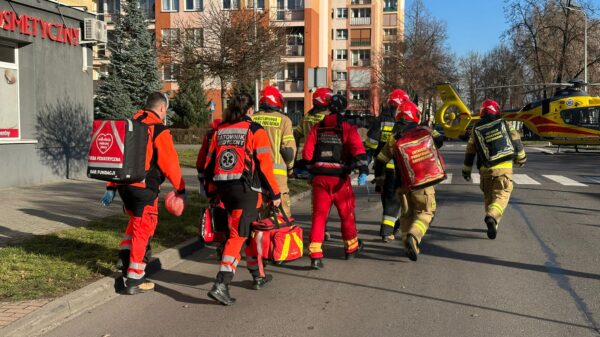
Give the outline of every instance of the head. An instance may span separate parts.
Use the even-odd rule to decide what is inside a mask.
[[[313,94],[312,96],[314,108],[318,110],[326,110],[329,105],[332,95],[333,97],[333,92],[331,89],[327,88],[317,88]]]
[[[501,113],[499,105],[496,101],[488,99],[487,99],[482,102],[482,103],[480,107],[480,117],[485,118],[483,117],[490,118],[497,118],[501,117]]]
[[[397,110],[396,116],[396,120],[400,121],[411,122],[419,124],[421,117],[421,113],[416,105],[410,101],[405,101]]]
[[[331,97],[328,107],[331,112],[333,113],[337,113],[344,114],[346,110],[347,106],[347,99],[343,95],[339,95],[337,94]]]
[[[241,121],[244,116],[251,116],[254,112],[254,106],[255,102],[252,96],[246,93],[242,93],[232,97],[226,110],[224,118],[223,117],[224,122],[232,124]]]
[[[404,103],[402,102],[410,101],[409,97],[405,91],[400,89],[395,89],[389,94],[387,102],[389,108],[393,108],[391,109],[396,110]]]
[[[168,96],[164,93],[158,92],[152,92],[148,97],[144,106],[144,110],[152,111],[158,114],[160,118],[164,121],[166,117],[169,106],[169,100]]]
[[[281,93],[276,87],[272,86],[267,86],[261,93],[259,100],[259,107],[261,111],[275,111],[282,112],[284,107],[285,103],[284,98]]]

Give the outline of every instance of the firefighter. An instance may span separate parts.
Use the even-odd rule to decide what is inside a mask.
[[[259,111],[252,116],[253,121],[261,125],[268,134],[271,145],[271,153],[274,163],[274,174],[278,184],[281,195],[283,209],[287,216],[291,216],[291,202],[289,194],[288,181],[288,175],[292,175],[296,152],[296,144],[294,138],[291,119],[282,113],[284,106],[284,98],[278,89],[273,86],[267,86],[261,93],[259,101]]]
[[[396,191],[394,161],[392,158],[385,166],[385,173],[382,175],[383,181],[377,184],[376,191],[381,193],[381,199],[383,211],[380,233],[383,242],[388,242],[394,240],[399,228],[398,214],[400,210],[400,201],[397,196]],[[387,108],[383,109],[381,114],[368,131],[365,143],[369,158],[376,158],[383,147],[393,136],[392,132],[396,121],[395,116],[397,108],[405,101],[409,100],[408,95],[403,90],[397,89],[390,93],[387,103]]]
[[[423,238],[433,218],[436,209],[435,190],[433,186],[429,186],[411,191],[407,186],[403,186],[400,172],[400,168],[396,163],[396,183],[398,198],[401,204],[400,223],[401,234],[406,253],[410,260],[417,261],[417,257],[420,252],[420,246]],[[405,98],[399,101],[394,98],[392,104],[397,106],[396,118],[398,122],[396,124],[393,131],[393,136],[381,150],[378,155],[375,165],[375,175],[377,184],[382,184],[384,180],[382,177],[384,173],[385,167],[390,160],[394,158],[394,148],[397,141],[403,137],[405,133],[419,127],[421,115],[416,105]],[[435,146],[439,149],[443,144],[443,137],[437,132],[433,130],[427,129],[433,138]],[[395,158],[397,164],[399,159]]]
[[[312,99],[313,107],[308,112],[300,121],[294,130],[294,136],[297,146],[299,147],[302,139],[307,137],[314,125],[322,121],[324,117],[330,114],[328,107],[333,93],[331,89],[322,87],[324,88],[317,88],[312,95]],[[296,177],[304,176],[308,176],[305,160],[299,160],[295,165]],[[325,233],[325,241],[330,240],[330,234],[325,227],[324,229]]]
[[[254,100],[247,94],[241,94],[232,98],[222,123],[213,137],[208,155],[205,172],[207,194],[212,197],[214,192],[223,203],[229,215],[229,237],[226,243],[216,280],[208,296],[225,305],[232,305],[236,300],[229,295],[229,287],[241,257],[240,252],[250,233],[252,222],[258,218],[258,208],[262,203],[261,192],[270,198],[274,206],[278,207],[281,203],[281,195],[273,171],[273,162],[271,156],[271,146],[266,132],[260,125],[252,121]],[[247,266],[253,277],[253,288],[258,290],[271,280],[271,275],[260,276],[257,260],[257,253],[248,246],[246,250]]]
[[[313,210],[309,250],[312,269],[323,269],[323,259],[322,243],[324,239],[324,230],[332,203],[337,207],[341,222],[341,231],[344,242],[346,260],[356,257],[363,246],[362,241],[358,240],[355,219],[355,198],[350,179],[350,174],[353,166],[361,172],[358,179],[359,186],[363,186],[366,182],[368,170],[368,164],[365,150],[357,130],[344,120],[342,115],[345,111],[347,104],[345,97],[340,95],[333,95],[329,107],[331,114],[313,127],[307,138],[303,151],[303,159],[309,163],[310,172],[313,176],[312,182]]]
[[[468,141],[462,173],[465,180],[470,181],[472,168],[476,156],[480,175],[480,187],[484,194],[484,203],[486,215],[484,221],[487,227],[487,235],[489,239],[496,239],[498,226],[508,204],[513,187],[512,177],[513,173],[513,162],[522,167],[526,161],[526,154],[518,132],[502,120],[499,104],[492,100],[485,100],[480,107],[480,119],[473,128]]]
[[[101,202],[106,208],[113,200],[117,190],[124,204],[124,209],[130,218],[125,233],[124,237],[119,246],[119,264],[122,270],[126,286],[124,293],[132,295],[154,289],[154,283],[146,280],[145,273],[145,267],[151,255],[149,242],[155,231],[158,221],[158,196],[161,185],[167,178],[176,190],[177,197],[186,198],[185,182],[181,174],[178,156],[169,130],[164,126],[164,122],[168,107],[168,97],[161,92],[154,92],[148,97],[144,108],[135,114],[134,118],[148,125],[152,135],[149,139],[149,143],[147,147],[146,163],[147,175],[143,182],[125,185],[109,182]]]

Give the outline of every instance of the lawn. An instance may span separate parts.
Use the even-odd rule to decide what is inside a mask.
[[[196,166],[196,161],[198,153],[198,150],[194,149],[181,149],[177,151],[181,167],[182,166],[195,168]]]

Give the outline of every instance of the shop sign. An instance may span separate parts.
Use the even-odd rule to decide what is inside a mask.
[[[8,10],[0,11],[0,28],[6,31],[17,32],[21,34],[36,37],[40,36],[43,39],[48,39],[54,42],[75,46],[79,45],[80,28],[68,27],[61,23],[53,22],[49,22],[42,19],[30,16],[24,14],[19,16],[14,11]]]

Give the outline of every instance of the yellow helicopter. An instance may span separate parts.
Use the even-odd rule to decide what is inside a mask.
[[[521,122],[532,132],[555,145],[600,145],[600,97],[591,96],[582,90],[584,86],[597,84],[588,84],[578,80],[574,80],[567,83],[542,84],[546,87],[551,86],[558,87],[554,96],[527,104],[518,111],[502,111],[504,120]],[[458,138],[464,134],[471,124],[479,120],[478,114],[472,114],[452,86],[448,83],[439,84],[436,88],[443,102],[442,106],[436,113],[436,123],[442,126],[448,138]],[[490,87],[481,89],[494,89],[503,87]]]

